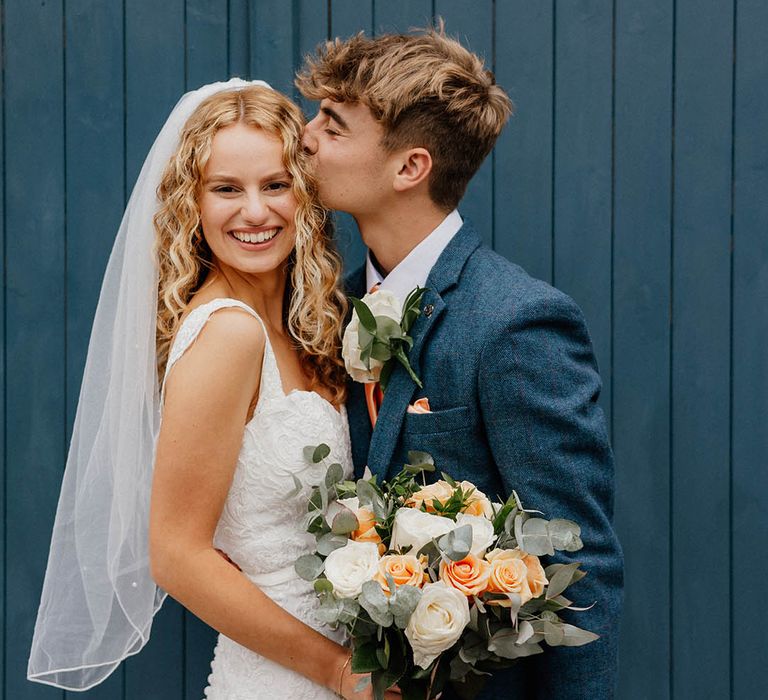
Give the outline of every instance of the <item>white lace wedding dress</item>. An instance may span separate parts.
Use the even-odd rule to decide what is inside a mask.
[[[344,633],[321,626],[314,617],[317,601],[311,584],[298,578],[293,568],[296,558],[313,550],[314,538],[302,528],[306,507],[307,491],[289,498],[288,494],[294,490],[293,474],[305,483],[317,483],[325,468],[309,466],[303,457],[303,447],[326,442],[331,448],[330,460],[341,463],[348,476],[352,473],[349,431],[345,411],[339,412],[317,393],[297,390],[285,394],[271,345],[267,336],[258,401],[253,416],[246,426],[233,480],[215,535],[214,545],[227,554],[257,586],[284,609],[328,637],[341,641]],[[338,698],[336,694],[236,643],[223,635],[219,635],[205,694],[207,700],[246,700],[286,698],[311,700]],[[259,318],[250,307],[234,299],[217,299],[193,310],[184,321],[171,348],[166,373],[191,345],[213,313],[219,309],[237,307]]]

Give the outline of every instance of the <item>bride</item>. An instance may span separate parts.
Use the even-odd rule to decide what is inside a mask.
[[[352,471],[344,398],[346,381],[338,351],[346,304],[338,288],[340,262],[304,162],[301,113],[292,102],[262,83],[233,80],[204,87],[183,97],[168,119],[147,158],[127,208],[107,270],[95,319],[28,668],[29,679],[77,691],[95,686],[148,641],[153,616],[168,593],[220,632],[206,694],[208,700],[249,700],[259,698],[371,698],[364,676],[353,674],[340,633],[321,628],[314,618],[316,599],[310,584],[297,578],[292,563],[314,544],[303,528],[306,495],[294,491],[295,476],[306,483],[316,477],[302,457],[305,445],[329,442],[332,459]]]

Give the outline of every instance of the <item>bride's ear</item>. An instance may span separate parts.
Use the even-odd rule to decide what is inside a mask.
[[[421,183],[426,181],[432,169],[432,159],[428,150],[420,147],[403,150],[393,182],[393,187],[396,192],[404,192],[412,189]]]

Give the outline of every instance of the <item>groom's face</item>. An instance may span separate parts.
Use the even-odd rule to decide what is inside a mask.
[[[369,108],[361,103],[334,102],[326,99],[321,102],[318,114],[305,126],[303,143],[306,150],[310,155],[318,182],[320,198],[326,207],[347,212],[357,217],[379,211],[386,198],[392,191],[392,178],[390,158],[381,145],[384,134],[383,128],[374,118]]]

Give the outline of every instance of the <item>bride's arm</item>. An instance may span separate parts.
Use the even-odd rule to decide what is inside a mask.
[[[249,408],[259,385],[265,338],[260,323],[239,310],[222,310],[213,315],[207,325],[170,373],[166,388],[162,427],[158,441],[151,502],[150,529],[150,552],[153,575],[158,585],[201,619],[236,642],[336,692],[343,674],[346,697],[365,697],[351,692],[355,684],[346,665],[349,651],[310,628],[275,603],[213,549],[213,536],[231,483]]]

